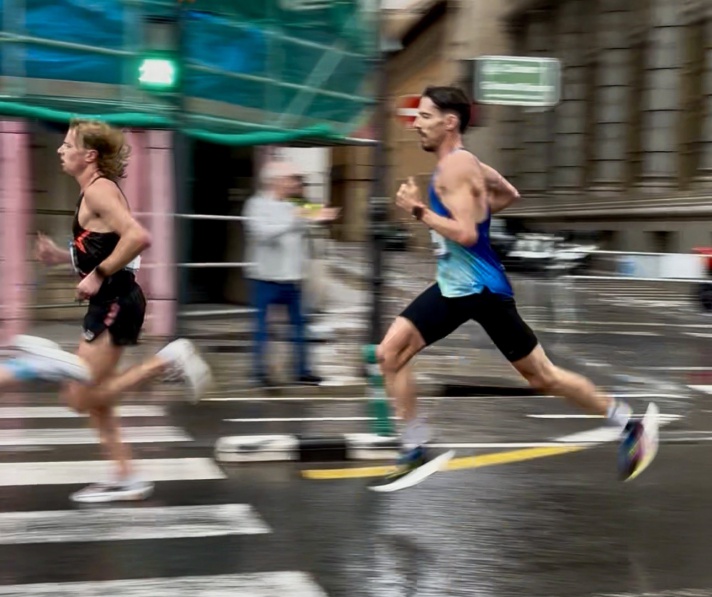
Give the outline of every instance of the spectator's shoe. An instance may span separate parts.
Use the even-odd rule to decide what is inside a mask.
[[[317,386],[321,384],[323,380],[321,377],[311,374],[307,374],[299,377],[298,380],[299,385],[310,385]]]

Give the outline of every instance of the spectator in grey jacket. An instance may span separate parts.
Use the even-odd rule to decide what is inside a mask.
[[[257,312],[254,336],[254,373],[256,383],[268,386],[272,384],[267,374],[265,359],[265,350],[268,337],[267,318],[269,307],[274,304],[286,304],[293,329],[296,353],[297,381],[303,384],[318,384],[322,380],[313,374],[308,364],[304,317],[302,310],[302,284],[305,261],[305,235],[310,223],[330,221],[336,217],[336,211],[326,208],[307,210],[294,205],[290,200],[299,184],[298,173],[292,164],[285,162],[269,162],[260,174],[261,190],[247,201],[243,213],[246,217],[247,243],[247,262],[252,263],[247,272],[251,282],[252,303]]]

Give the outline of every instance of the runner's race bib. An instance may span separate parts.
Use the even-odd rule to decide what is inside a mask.
[[[444,237],[435,231],[431,229],[430,231],[431,239],[433,250],[435,256],[440,258],[446,256],[448,252],[446,241]]]

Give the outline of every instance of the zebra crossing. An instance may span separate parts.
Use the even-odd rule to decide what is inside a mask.
[[[0,406],[0,597],[78,597],[121,596],[142,597],[221,596],[280,597],[287,594],[299,597],[327,597],[317,582],[287,557],[282,571],[270,556],[275,530],[257,504],[240,493],[211,455],[191,446],[192,434],[173,422],[166,406],[133,404],[118,408],[123,435],[131,444],[136,472],[143,479],[157,483],[154,496],[140,503],[121,502],[91,506],[71,504],[69,495],[84,485],[111,479],[112,465],[101,457],[99,442],[85,417],[58,406]],[[242,555],[248,545],[251,557],[225,557],[233,550]]]

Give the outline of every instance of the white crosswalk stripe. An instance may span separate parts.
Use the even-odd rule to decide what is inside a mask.
[[[100,440],[93,429],[66,429],[62,428],[52,429],[16,429],[4,431],[0,438],[0,446],[37,446],[60,445],[75,445],[98,444]],[[181,442],[190,441],[191,437],[182,430],[172,426],[146,426],[144,427],[124,427],[122,431],[122,438],[125,443],[142,443]]]
[[[689,387],[692,389],[712,395],[712,385],[690,385]]]
[[[246,534],[263,534],[272,531],[248,504],[228,504],[223,505],[128,508],[109,508],[84,511],[53,511],[0,513],[0,545],[80,542],[199,537]]]
[[[36,406],[31,406],[27,407],[23,406],[7,407],[0,407],[0,419],[61,419],[88,418],[88,414],[80,414],[66,407]],[[117,408],[117,416],[121,418],[133,418],[166,417],[166,412],[165,407],[149,405],[125,405]]]
[[[23,585],[0,586],[0,597],[194,597],[198,596],[269,597],[327,597],[326,593],[306,574],[297,572],[261,573],[206,576],[87,582],[29,584]]]
[[[112,465],[105,460],[97,461],[82,460],[76,461],[25,462],[15,463],[0,463],[0,487],[46,485],[64,485],[105,481],[111,478]],[[148,481],[159,482],[221,479],[226,477],[212,459],[200,458],[179,458],[153,459],[135,459],[133,463],[137,475]]]
[[[138,478],[156,483],[156,495],[141,503],[72,504],[68,495],[83,485],[110,480],[115,465],[100,458],[97,437],[86,418],[55,406],[0,406],[0,451],[13,461],[0,462],[0,560],[11,562],[16,550],[32,550],[32,572],[18,575],[10,562],[0,573],[0,597],[93,597],[97,596],[174,597],[201,595],[227,595],[261,597],[328,597],[312,576],[287,563],[284,570],[265,572],[242,562],[242,558],[216,558],[221,567],[203,575],[200,562],[186,562],[180,550],[194,542],[196,555],[206,551],[206,541],[230,541],[231,550],[235,541],[248,540],[252,549],[257,541],[268,542],[275,531],[255,505],[234,498],[219,487],[229,487],[230,479],[212,457],[197,457],[191,446],[194,437],[173,420],[168,408],[151,405],[127,405],[118,410],[122,425],[122,437],[141,454],[132,461]],[[101,558],[126,557],[126,550],[136,551],[138,561],[152,553],[147,566],[136,569],[120,563],[102,570],[101,580],[96,580],[94,554],[102,552]],[[48,548],[75,566],[58,567],[46,556]],[[24,449],[29,447],[40,449],[41,459]]]

